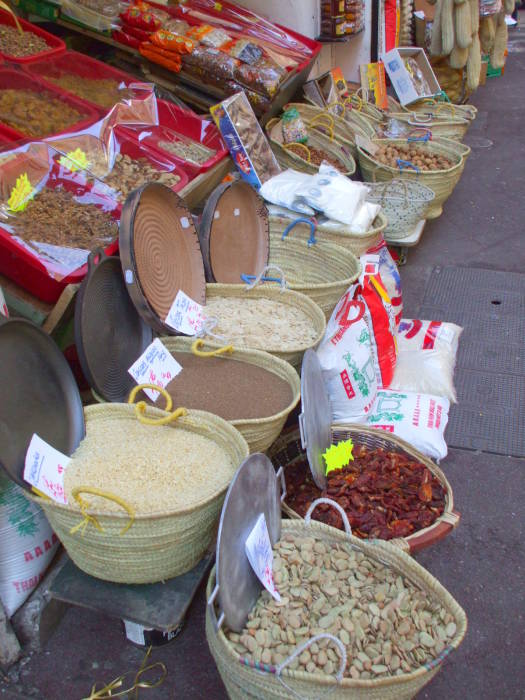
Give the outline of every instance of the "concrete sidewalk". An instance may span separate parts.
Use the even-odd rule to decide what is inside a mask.
[[[463,518],[457,530],[450,538],[416,557],[452,593],[467,612],[470,627],[462,647],[446,661],[441,672],[417,697],[438,700],[513,700],[525,699],[525,645],[524,622],[525,603],[524,544],[525,458],[462,448],[453,445],[442,466],[454,489],[455,503]],[[428,224],[419,247],[410,251],[407,265],[402,268],[406,317],[418,317],[433,268],[455,266],[525,274],[525,247],[523,233],[525,211],[522,194],[525,177],[525,31],[510,30],[510,51],[504,77],[488,81],[473,100],[480,112],[466,139],[473,148],[462,179],[438,220]],[[0,685],[0,697],[80,700],[88,696],[93,683],[107,683],[123,673],[137,671],[144,653],[127,642],[119,623],[83,609],[70,609],[44,652],[26,659]],[[168,671],[167,681],[157,689],[140,691],[145,700],[196,699],[222,700],[227,697],[207,647],[204,632],[204,593],[202,589],[193,603],[183,633],[168,646],[153,651],[153,661],[164,661]],[[523,379],[525,372],[522,353],[515,374],[517,408],[525,431]],[[499,312],[504,321],[504,312],[491,307],[477,311],[489,323]],[[451,319],[458,310],[455,305],[443,310],[442,320]],[[451,423],[460,417],[461,405],[451,411]],[[483,395],[477,396],[480,417],[485,408]],[[465,329],[465,341],[471,344],[477,341]]]

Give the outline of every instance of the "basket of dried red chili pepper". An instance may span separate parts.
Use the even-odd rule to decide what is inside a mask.
[[[276,468],[284,467],[287,494],[282,508],[289,517],[302,519],[313,501],[323,497],[331,498],[340,504],[347,514],[354,535],[364,539],[392,540],[405,550],[414,553],[439,541],[451,532],[459,522],[459,515],[454,509],[452,488],[442,470],[430,460],[402,440],[391,434],[359,425],[332,426],[332,440],[334,445],[340,441],[351,439],[354,445],[352,459],[346,465],[327,474],[326,489],[317,486],[310,471],[306,454],[301,445],[299,429],[292,429],[282,434],[267,453]],[[336,510],[320,505],[315,512],[314,519],[343,530],[342,518]]]
[[[284,470],[287,494],[282,508],[291,517],[300,518],[305,515],[312,502],[320,498],[328,498],[337,502],[346,513],[354,535],[363,539],[390,540],[412,553],[443,539],[459,523],[459,515],[454,509],[452,489],[443,471],[432,461],[403,440],[390,433],[358,424],[332,424],[330,404],[317,355],[312,350],[304,354],[301,375],[301,392],[302,412],[299,418],[299,429],[292,429],[282,434],[270,449],[268,455],[276,467]],[[342,518],[337,511],[322,505],[315,510],[315,519],[343,530]],[[334,463],[329,452],[337,454]],[[340,444],[340,449],[329,448]]]

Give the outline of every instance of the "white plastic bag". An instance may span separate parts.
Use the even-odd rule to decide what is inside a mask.
[[[457,399],[453,379],[459,340],[462,331],[461,327],[451,323],[403,319],[398,329],[398,340],[399,352],[393,380],[389,388],[427,393],[445,397],[455,403]]]
[[[378,215],[381,209],[380,205],[368,202],[364,202],[357,212],[351,224],[352,231],[356,233],[366,233],[370,228],[377,215]]]
[[[327,326],[325,334],[317,350],[317,354],[322,368],[324,382],[330,399],[333,422],[348,420],[352,421],[365,420],[368,413],[375,400],[377,393],[377,378],[372,354],[370,329],[365,319],[366,308],[362,301],[353,301],[350,289],[338,303]]]
[[[370,189],[361,183],[352,181],[324,162],[319,169],[319,173],[311,176],[297,189],[296,194],[302,198],[306,204],[322,212],[329,218],[348,224],[352,224],[358,212],[364,203]]]
[[[367,418],[367,423],[370,427],[382,429],[392,433],[403,439],[424,454],[437,460],[443,459],[448,451],[444,436],[445,429],[448,422],[448,415],[450,404],[448,399],[432,395],[405,391],[379,390],[376,400]]]
[[[308,216],[313,216],[316,212],[302,200],[297,193],[298,189],[306,185],[310,180],[312,176],[296,171],[292,169],[288,169],[264,182],[260,188],[259,193],[265,200],[274,204]]]
[[[17,486],[6,477],[0,474],[0,598],[8,616],[11,617],[30,595],[43,577],[44,573],[55,554],[58,546],[58,540],[41,509],[24,496],[21,488]]]
[[[403,308],[402,289],[401,279],[398,268],[389,251],[386,243],[383,238],[376,246],[369,249],[360,259],[364,270],[367,262],[377,262],[379,266],[379,273],[389,296],[394,313],[396,326],[401,322]]]

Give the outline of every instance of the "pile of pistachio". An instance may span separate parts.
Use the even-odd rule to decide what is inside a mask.
[[[343,676],[362,680],[407,674],[439,656],[450,643],[456,633],[454,618],[441,604],[397,572],[346,544],[332,544],[313,537],[295,537],[287,533],[274,548],[274,580],[282,601],[275,601],[267,591],[263,591],[252,611],[242,633],[226,632],[227,637],[240,655],[259,663],[279,665],[300,645],[316,635],[329,633],[339,638],[346,648],[348,660]],[[313,643],[286,668],[334,676],[340,668],[340,651],[331,640],[324,638]]]

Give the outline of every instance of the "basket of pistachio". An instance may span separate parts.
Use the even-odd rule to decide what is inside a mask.
[[[253,455],[238,469],[226,497],[219,528],[217,563],[209,578],[206,634],[210,649],[230,698],[237,700],[248,698],[272,699],[321,697],[325,693],[337,699],[410,699],[439,671],[445,658],[461,644],[468,624],[463,610],[441,584],[412,558],[386,542],[365,542],[353,537],[345,516],[346,533],[309,520],[312,512],[324,499],[314,502],[304,521],[280,521],[278,479],[265,455]],[[260,531],[260,520],[264,515],[271,552],[270,584],[263,590],[241,544],[247,547],[254,530]]]

